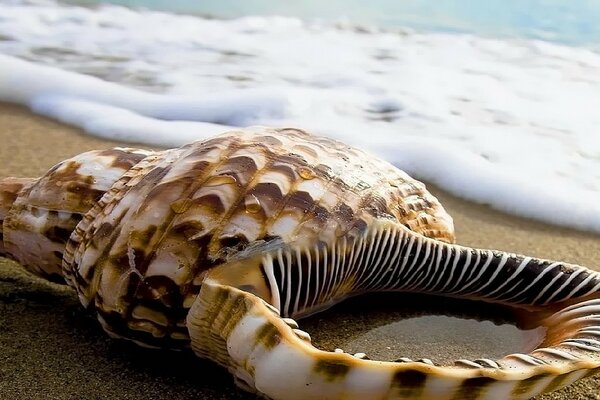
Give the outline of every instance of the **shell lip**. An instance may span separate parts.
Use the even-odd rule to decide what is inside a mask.
[[[413,370],[437,376],[469,378],[477,376],[488,377],[500,380],[519,380],[538,375],[559,375],[579,370],[592,370],[600,368],[600,298],[593,298],[554,309],[553,313],[542,308],[532,311],[524,311],[516,317],[539,328],[543,333],[536,343],[526,351],[506,353],[497,358],[457,359],[451,364],[439,364],[427,358],[415,360],[403,357],[395,361],[381,361],[360,357],[361,362],[382,367],[389,367],[401,371]],[[334,359],[353,359],[357,357],[336,348]],[[497,304],[481,302],[484,306],[497,307]],[[301,321],[302,328],[312,332],[309,322],[309,328]],[[460,316],[462,318],[479,319],[472,316]],[[425,295],[427,297],[444,298],[440,296]],[[351,313],[355,313],[356,309],[351,307]],[[524,329],[533,329],[531,325]],[[535,314],[542,314],[541,318]]]
[[[366,389],[357,386],[355,379],[370,379],[362,383],[379,382],[376,390],[391,394],[402,384],[403,398],[421,399],[438,384],[448,385],[456,390],[470,388],[484,397],[497,389],[510,390],[512,398],[528,398],[544,392],[555,390],[578,379],[600,371],[600,298],[595,297],[575,303],[563,305],[552,313],[546,313],[540,318],[557,329],[550,333],[550,340],[556,343],[544,343],[529,353],[513,353],[496,360],[458,360],[457,364],[450,366],[435,365],[430,359],[404,360],[397,362],[369,360],[364,353],[348,354],[341,351],[324,351],[313,345],[311,337],[293,318],[282,317],[279,309],[258,296],[214,279],[209,275],[204,281],[199,298],[190,311],[187,320],[193,347],[198,355],[213,358],[226,367],[247,385],[274,399],[284,399],[291,388],[286,385],[286,390],[273,378],[273,374],[293,375],[297,378],[288,383],[301,391],[302,399],[323,398],[323,393],[338,393],[332,399]],[[214,345],[214,336],[211,331],[223,338],[222,349],[228,355],[219,359],[206,348]],[[376,399],[379,392],[369,392],[369,396],[363,398]],[[199,325],[212,320],[210,327]],[[214,290],[214,299],[209,298]]]

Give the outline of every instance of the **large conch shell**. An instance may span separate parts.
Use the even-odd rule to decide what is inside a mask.
[[[162,152],[122,149],[87,152],[58,164],[39,179],[8,178],[0,181],[0,254],[11,257],[36,274],[55,281],[65,281],[76,290],[83,305],[93,311],[108,334],[147,346],[188,349],[229,369],[239,386],[276,400],[345,399],[524,399],[562,387],[600,370],[600,274],[584,267],[490,250],[479,250],[454,245],[453,221],[424,185],[387,163],[341,143],[293,129],[255,129],[228,132],[217,137]],[[528,354],[509,354],[499,359],[462,359],[444,367],[428,359],[388,362],[368,360],[364,356],[318,350],[294,320],[325,308],[347,297],[373,291],[419,292],[501,304],[530,312],[547,331],[542,343]]]

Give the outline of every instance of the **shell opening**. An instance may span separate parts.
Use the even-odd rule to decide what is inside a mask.
[[[294,384],[303,399],[464,399],[467,393],[473,399],[505,398],[524,399],[559,388],[600,370],[600,275],[581,267],[506,253],[449,245],[382,224],[373,228],[356,237],[343,237],[331,244],[297,243],[251,254],[214,270],[203,282],[200,294],[188,316],[188,326],[194,350],[227,366],[239,380],[274,399],[289,399],[290,384],[278,385],[276,377],[295,376]],[[313,340],[308,332],[315,333],[309,323],[295,320],[335,305],[348,296],[391,291],[398,293],[420,293],[440,302],[442,311],[451,308],[449,298],[458,299],[458,314],[466,314],[476,303],[487,320],[491,311],[500,314],[500,322],[512,322],[517,340],[493,355],[486,348],[479,354],[465,355],[460,349],[457,356],[445,361],[420,346],[425,338],[420,332],[412,332],[417,336],[418,355],[396,354],[399,358],[369,354],[365,347],[344,348],[340,343],[323,344]],[[351,305],[349,314],[332,329],[334,335],[339,336],[354,323],[362,330],[366,325]],[[425,307],[413,299],[403,300],[423,312]],[[467,327],[464,336],[474,336],[474,329]]]
[[[405,293],[372,293],[351,298],[321,313],[313,315],[299,321],[303,329],[310,333],[315,347],[329,351],[339,348],[350,354],[365,353],[369,358],[384,361],[431,360],[433,364],[449,366],[484,360],[495,360],[512,353],[529,353],[542,344],[547,336],[548,329],[533,312],[496,304],[430,295]]]
[[[600,299],[596,298],[564,307],[553,314],[544,316],[542,322],[550,328],[542,343],[529,353],[516,352],[497,359],[458,360],[452,366],[438,365],[429,358],[412,359],[403,357],[393,362],[370,360],[367,353],[353,351],[349,354],[340,349],[325,352],[314,347],[311,338],[294,319],[280,317],[278,309],[250,293],[207,279],[197,300],[190,311],[187,321],[194,351],[201,356],[209,356],[230,370],[244,386],[252,388],[274,399],[408,399],[414,400],[435,399],[487,399],[498,398],[527,399],[544,392],[555,390],[600,370]]]

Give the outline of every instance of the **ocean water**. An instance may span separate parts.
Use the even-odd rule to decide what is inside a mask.
[[[385,1],[279,2],[272,1],[122,2],[133,9],[114,4],[70,4],[53,1],[0,0],[0,100],[23,103],[37,112],[80,127],[91,134],[114,139],[172,146],[213,135],[230,128],[253,125],[297,126],[351,143],[381,156],[418,178],[428,180],[463,198],[483,202],[501,210],[554,223],[600,232],[600,65],[599,40],[600,1]]]
[[[249,15],[272,15],[298,17],[311,21],[317,20],[335,22],[345,21],[356,24],[388,28],[411,28],[425,31],[456,32],[511,37],[524,37],[557,41],[562,43],[594,45],[600,43],[600,1],[596,0],[445,0],[307,0],[301,1],[253,0],[191,1],[187,0],[110,0],[105,2],[129,7],[224,18],[233,18]],[[93,0],[70,0],[71,4],[95,5],[100,2]]]

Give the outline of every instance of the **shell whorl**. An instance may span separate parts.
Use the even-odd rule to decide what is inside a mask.
[[[83,304],[94,304],[104,326],[116,335],[154,344],[159,339],[185,338],[185,313],[197,296],[204,273],[253,244],[268,242],[292,242],[301,237],[316,241],[329,242],[351,230],[364,230],[372,218],[384,218],[396,221],[423,235],[450,242],[454,240],[452,221],[435,198],[427,192],[422,184],[385,162],[333,140],[314,137],[298,130],[255,129],[229,132],[209,140],[194,143],[147,157],[124,175],[80,223],[67,246],[65,264],[66,277],[77,289]],[[130,326],[110,327],[115,314],[121,315]]]
[[[12,183],[12,199],[5,198],[0,204],[10,204],[10,208],[1,216],[3,235],[4,251],[35,274],[58,282],[62,281],[62,261],[64,249],[69,237],[82,217],[125,172],[150,153],[142,150],[119,148],[115,149],[86,152],[57,164],[39,179],[21,179],[9,178],[2,181],[7,196]],[[20,190],[15,191],[15,182],[21,184]]]

